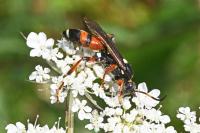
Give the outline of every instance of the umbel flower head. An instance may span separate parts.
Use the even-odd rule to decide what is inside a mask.
[[[176,133],[174,127],[165,125],[171,121],[168,115],[164,115],[157,106],[160,102],[148,96],[150,95],[155,98],[159,98],[160,92],[158,89],[154,89],[149,92],[146,83],[140,83],[137,87],[138,93],[136,90],[135,95],[124,95],[121,101],[118,95],[119,91],[119,87],[116,82],[112,73],[105,76],[104,84],[101,84],[100,79],[102,79],[104,74],[105,64],[98,62],[87,62],[81,59],[84,57],[90,57],[95,54],[93,50],[81,47],[81,46],[68,41],[62,38],[61,40],[55,41],[51,38],[47,39],[46,35],[42,32],[38,34],[31,32],[27,38],[27,46],[31,48],[30,55],[32,57],[40,57],[46,61],[49,65],[49,68],[38,65],[34,68],[37,69],[30,75],[29,79],[38,83],[49,83],[51,95],[50,100],[52,104],[57,103],[63,103],[68,95],[72,92],[73,98],[73,102],[71,110],[75,113],[77,113],[80,120],[87,120],[90,122],[84,127],[90,130],[99,131],[119,133],[157,133]],[[77,65],[75,71],[70,71],[75,65]],[[146,95],[138,92],[140,91],[141,91],[149,95]],[[87,103],[91,103],[95,106],[93,107]],[[93,99],[99,98],[98,102]],[[50,72],[54,71],[54,75]],[[101,100],[101,104],[97,103]]]
[[[200,123],[199,125],[200,118],[198,118],[198,123],[197,121],[196,112],[194,111],[190,111],[192,110],[188,107],[180,107],[177,114],[177,118],[179,118],[184,124],[184,129],[186,132],[195,133],[199,133],[200,131]]]
[[[11,124],[7,125],[5,129],[7,130],[7,133],[64,133],[66,132],[65,129],[64,129],[61,127],[59,127],[60,119],[62,118],[59,118],[58,122],[55,123],[52,128],[49,128],[48,125],[40,126],[41,125],[37,124],[37,121],[39,117],[37,114],[37,117],[34,123],[35,124],[30,123],[28,119],[28,121],[27,128],[23,123],[19,122],[16,122],[16,124]]]

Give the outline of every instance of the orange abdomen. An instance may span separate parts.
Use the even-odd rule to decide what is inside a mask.
[[[89,34],[87,33],[89,32],[81,31],[80,34],[80,42],[83,46],[84,47],[88,47],[93,50],[100,50],[104,49],[104,46],[99,38],[96,37]]]
[[[87,47],[87,43],[88,33],[84,31],[81,30],[80,33],[80,43],[84,46],[82,47]]]
[[[105,48],[100,39],[93,36],[92,35],[91,40],[89,45],[89,49],[90,48],[94,50],[101,50]]]

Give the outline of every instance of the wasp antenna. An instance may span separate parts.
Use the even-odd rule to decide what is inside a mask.
[[[161,101],[165,99],[166,96],[165,96],[162,98],[161,99],[157,98],[156,98],[145,92],[137,90],[133,90],[136,92],[144,94],[153,99],[157,101]]]
[[[166,95],[164,96],[159,100],[162,101],[168,96]]]
[[[24,39],[26,40],[27,39],[23,32],[19,32]]]

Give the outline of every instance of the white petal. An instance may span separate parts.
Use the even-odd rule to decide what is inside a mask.
[[[39,83],[43,82],[43,80],[42,76],[37,76],[36,78],[36,82]]]
[[[76,112],[80,109],[79,108],[77,105],[73,105],[71,110],[73,111],[71,112]]]
[[[35,65],[35,69],[40,72],[44,70],[43,69],[41,65],[37,65],[36,67]]]
[[[33,32],[29,33],[29,34],[27,38],[27,42],[26,42],[28,47],[33,48],[38,48],[39,47],[38,40],[38,35],[36,33]]]
[[[185,108],[185,113],[190,113],[190,108],[188,107]]]
[[[166,124],[170,122],[170,117],[166,115],[164,115],[160,117],[160,121],[165,124]]]
[[[44,45],[47,39],[46,34],[42,32],[41,31],[38,35],[38,38],[41,44]]]
[[[141,83],[138,85],[138,90],[145,92],[148,92],[148,89],[145,82]]]
[[[8,130],[7,133],[16,133],[17,132],[17,128],[14,124],[10,124],[6,126],[5,129]]]
[[[88,106],[85,106],[84,109],[85,112],[91,112],[92,110],[92,108]]]
[[[34,73],[33,71],[29,77],[29,80],[35,80],[36,78],[37,72],[35,70]]]
[[[80,106],[81,102],[80,101],[77,97],[74,101],[75,104],[79,106]]]
[[[73,90],[72,93],[73,97],[77,97],[78,93],[78,91],[77,90]]]
[[[149,92],[150,95],[156,98],[157,97],[160,95],[160,90],[156,89],[152,89],[154,90],[151,90],[151,92]]]
[[[192,122],[188,119],[187,118],[184,122],[185,125],[190,125],[191,123]]]
[[[22,122],[17,122],[16,124],[17,128],[24,130],[25,128],[24,124],[20,123]]]
[[[28,131],[32,131],[32,133],[35,129],[34,125],[30,123],[28,123]]]
[[[58,88],[59,87],[55,84],[51,84],[50,86],[51,90],[57,90]]]
[[[48,68],[44,68],[44,72],[47,73],[51,72],[50,71],[50,69]]]
[[[62,103],[64,102],[65,98],[64,96],[59,96],[59,102]]]
[[[183,114],[178,114],[175,116],[183,121],[185,119],[185,115]]]
[[[168,126],[170,127],[167,127],[165,132],[168,133],[177,133],[173,126]]]
[[[149,97],[146,97],[144,101],[143,101],[147,109],[148,108],[149,109],[156,106],[159,102],[160,101],[157,101]]]
[[[79,93],[82,97],[85,93],[85,90],[84,92],[85,89],[81,89],[80,88]]]
[[[93,67],[93,69],[98,77],[102,78],[104,73],[104,69],[100,66],[95,64]]]
[[[41,52],[40,49],[32,49],[30,52],[30,56],[33,57],[40,57],[41,56]]]
[[[51,104],[53,104],[57,102],[57,97],[53,96],[51,96],[50,99],[51,100]]]
[[[86,100],[82,100],[81,104],[83,105],[81,106],[85,106],[87,102]]]
[[[51,58],[51,53],[49,49],[46,49],[42,51],[42,58],[45,59],[50,60]]]
[[[47,40],[45,44],[47,48],[52,48],[54,44],[54,40],[51,38]]]
[[[131,107],[131,103],[130,103],[129,99],[124,99],[123,102],[123,108],[127,110]]]
[[[94,128],[92,124],[88,124],[84,127],[90,130],[94,129]]]
[[[46,74],[43,74],[44,81],[45,80],[46,80],[50,79],[50,75]]]
[[[184,107],[180,107],[179,109],[179,113],[180,112],[184,113],[185,109]]]
[[[91,119],[92,118],[92,114],[90,113],[85,113],[85,114],[84,118],[87,119]]]
[[[104,81],[109,82],[112,80],[112,77],[108,75],[105,75],[105,77]]]
[[[84,120],[86,114],[85,113],[83,110],[80,110],[78,113],[78,117],[80,120]]]
[[[123,114],[123,110],[122,109],[118,107],[118,108],[115,109],[116,113],[116,115],[122,115]],[[101,118],[101,117],[100,116],[100,118]],[[103,119],[103,118],[102,117],[102,119]]]

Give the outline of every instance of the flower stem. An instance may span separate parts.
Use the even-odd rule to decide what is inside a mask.
[[[73,96],[70,90],[69,92],[68,96],[69,95],[66,104],[67,102],[67,108],[65,120],[65,124],[67,128],[66,133],[74,133],[74,114],[71,110],[73,101]]]

